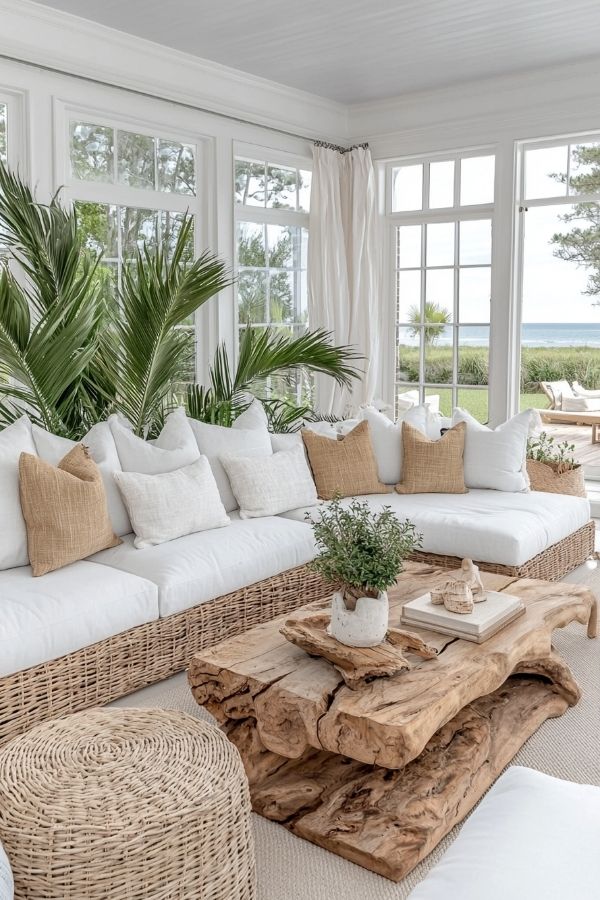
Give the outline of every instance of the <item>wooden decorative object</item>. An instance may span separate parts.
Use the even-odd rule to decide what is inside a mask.
[[[347,686],[354,690],[378,677],[389,677],[411,668],[412,664],[403,653],[408,651],[423,659],[434,659],[437,654],[437,649],[428,645],[416,634],[396,628],[389,629],[387,637],[381,644],[371,648],[352,647],[341,643],[331,636],[326,631],[330,618],[330,614],[317,612],[307,616],[293,616],[285,621],[279,631],[289,641],[298,646],[312,656],[320,657],[331,662],[340,673]]]
[[[471,559],[466,558],[462,560],[461,567],[452,573],[452,579],[456,582],[464,582],[470,587],[474,602],[483,602],[486,598],[486,593],[478,566],[475,565]]]
[[[188,677],[195,699],[214,713],[241,753],[250,781],[254,810],[303,837],[396,881],[405,876],[469,811],[524,742],[546,718],[560,715],[579,699],[579,689],[569,669],[551,647],[552,631],[575,621],[587,625],[590,638],[596,634],[596,599],[586,586],[574,584],[555,584],[486,573],[483,577],[484,589],[513,593],[526,604],[526,613],[480,645],[416,628],[415,633],[424,644],[439,651],[434,659],[414,659],[413,668],[349,688],[339,670],[322,658],[312,658],[279,633],[287,618],[282,617],[194,656]],[[393,629],[399,623],[403,604],[448,581],[449,571],[409,562],[390,595],[390,623]],[[300,624],[323,610],[323,603],[307,606],[294,616],[295,627],[310,635]]]
[[[469,559],[463,559],[459,569],[451,573],[452,577],[442,586],[431,591],[431,602],[435,605],[444,605],[448,611],[460,614],[469,614],[473,612],[475,602],[485,601],[486,595],[478,567]]]
[[[431,591],[431,602],[435,605],[444,605],[448,611],[460,614],[468,614],[473,612],[474,606],[474,602],[473,593],[471,587],[464,581],[449,580],[439,588]]]

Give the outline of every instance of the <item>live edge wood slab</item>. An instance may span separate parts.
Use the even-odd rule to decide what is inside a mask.
[[[552,631],[575,621],[587,625],[589,637],[596,637],[597,609],[595,596],[582,585],[544,582],[482,572],[485,588],[517,595],[526,604],[526,613],[481,645],[419,629],[411,629],[424,644],[438,651],[436,658],[424,659],[403,648],[411,668],[398,674],[349,687],[338,669],[324,659],[310,656],[279,633],[289,616],[282,617],[197,654],[190,663],[189,680],[195,700],[213,713],[244,759],[255,811],[289,828],[292,832],[392,880],[401,880],[471,809],[526,740],[548,718],[560,715],[579,700],[579,689],[568,667],[551,647]],[[446,579],[444,569],[409,562],[390,595],[390,626],[399,627],[402,605]],[[328,597],[293,614],[295,622],[326,612]]]

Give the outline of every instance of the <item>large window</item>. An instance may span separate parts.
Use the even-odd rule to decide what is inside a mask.
[[[196,173],[196,147],[192,143],[120,128],[113,125],[72,118],[69,122],[69,159],[70,163],[69,192],[74,203],[90,249],[103,254],[99,272],[109,291],[114,290],[121,277],[122,269],[144,244],[150,248],[163,245],[167,253],[174,245],[185,214],[194,214],[194,232],[197,224]],[[192,316],[186,324],[191,340],[195,339],[194,321]],[[188,249],[188,257],[193,257],[195,252],[193,232]],[[193,380],[196,373],[190,371],[188,379]]]
[[[548,142],[527,143],[521,146],[521,175],[518,200],[519,205],[521,349],[520,383],[521,407],[547,408],[550,402],[540,382],[578,382],[583,390],[600,392],[600,134]],[[571,425],[551,423],[545,427],[559,440],[575,444],[577,457],[587,466],[589,475],[600,475],[600,446],[591,442],[589,425],[582,426],[573,421]],[[569,399],[555,398],[569,412]],[[600,405],[598,398],[590,398],[589,407]]]
[[[265,160],[235,158],[235,200],[238,328],[240,332],[249,326],[260,328],[270,327],[287,334],[298,335],[305,331],[308,323],[306,272],[311,171],[295,166],[281,165]],[[291,393],[297,400],[306,399],[311,393],[310,380],[302,375],[292,387]],[[290,386],[272,382],[268,387],[273,395],[290,396]]]
[[[488,419],[488,383],[490,335],[492,216],[494,193],[494,156],[468,154],[448,158],[409,162],[389,167],[388,214],[392,223],[395,267],[395,312],[396,328],[395,383],[396,405],[401,409],[404,400],[416,396],[422,401],[427,399],[448,416],[456,404],[467,409],[483,423]]]

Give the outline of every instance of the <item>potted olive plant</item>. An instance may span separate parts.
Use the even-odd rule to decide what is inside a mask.
[[[342,643],[357,647],[375,646],[383,641],[387,632],[389,611],[387,589],[394,584],[403,567],[403,562],[421,543],[421,537],[409,521],[400,522],[389,507],[373,512],[365,501],[354,500],[346,506],[337,498],[321,511],[318,519],[311,520],[319,553],[310,565],[336,588],[332,598],[330,634]]]
[[[537,437],[530,438],[527,445],[527,470],[530,480],[532,490],[586,497],[584,474],[582,466],[572,457],[576,446],[565,441],[557,444],[555,438],[542,431]]]

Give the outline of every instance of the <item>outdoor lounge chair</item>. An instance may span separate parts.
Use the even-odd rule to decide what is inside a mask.
[[[572,386],[567,380],[552,382],[540,382],[540,386],[550,402],[550,408],[538,410],[543,422],[559,424],[593,425],[600,424],[600,391],[589,391],[584,389],[575,381]]]

